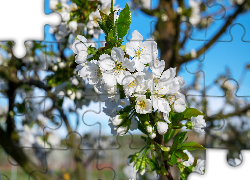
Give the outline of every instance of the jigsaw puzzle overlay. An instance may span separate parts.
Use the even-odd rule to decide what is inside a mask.
[[[45,1],[45,8],[60,13],[62,20],[61,25],[51,27],[43,40],[36,35],[45,30],[39,25],[46,24],[43,20],[30,22],[28,17],[21,17],[28,23],[19,25],[18,17],[2,16],[1,22],[18,26],[19,31],[12,32],[6,28],[1,32],[0,69],[0,108],[1,158],[0,171],[2,179],[153,179],[186,179],[189,173],[196,171],[188,179],[202,178],[225,179],[243,177],[248,160],[249,138],[249,73],[248,46],[249,40],[247,19],[249,15],[249,2],[245,0],[221,1],[194,1],[167,3],[161,0],[152,2],[145,0],[121,1],[117,0],[112,3],[108,0],[93,1],[63,0]],[[29,4],[28,13],[32,10],[33,18],[38,19],[38,15],[44,10],[44,4],[31,3],[8,1],[7,8],[16,5],[20,11],[22,6]],[[112,8],[117,11],[112,18],[117,21],[117,29],[106,19]],[[17,53],[24,48],[18,47],[21,41],[16,38],[21,37],[25,41],[26,53]],[[198,109],[197,113],[205,113],[204,121],[201,116],[192,112],[187,112],[188,108]],[[173,147],[184,140],[185,134],[188,139],[185,143],[186,150],[182,151],[184,146]],[[199,146],[189,142],[193,142],[203,145],[207,150],[193,150]],[[182,131],[188,131],[188,133],[174,136],[183,125]],[[169,136],[182,139],[178,141],[166,140]],[[126,2],[132,11],[130,24],[128,9]],[[142,163],[136,152],[141,152],[140,157],[146,157]],[[132,113],[126,110],[134,102]],[[155,109],[164,114],[156,117]],[[161,133],[165,142],[161,145],[160,141]],[[22,28],[28,36],[22,36]],[[116,34],[119,39],[123,38],[123,42],[117,41]],[[177,114],[185,121],[179,121]],[[167,161],[161,163],[161,157]],[[56,22],[54,18],[48,22]],[[152,124],[152,119],[158,123]],[[158,160],[152,160],[154,155]],[[152,95],[148,94],[147,87]],[[11,34],[6,36],[6,31]],[[109,51],[109,47],[115,47]],[[154,152],[162,152],[162,155]]]

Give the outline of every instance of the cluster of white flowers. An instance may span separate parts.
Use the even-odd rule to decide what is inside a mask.
[[[22,130],[19,134],[20,139],[19,140],[20,145],[23,147],[39,147],[48,148],[55,147],[59,145],[60,145],[61,141],[60,137],[53,132],[49,132],[49,133],[48,137],[46,141],[42,140],[43,133],[44,133],[42,128],[38,126],[39,127],[29,127],[28,125],[24,125]],[[48,118],[45,118],[43,115],[39,114],[37,118],[43,127],[48,122]]]
[[[68,3],[68,0],[60,0],[60,6],[62,7],[58,12],[61,14],[62,18],[62,23],[57,27],[53,27],[50,29],[50,33],[55,34],[53,33],[57,32],[57,34],[56,38],[59,40],[65,37],[69,33],[77,31],[78,27],[82,27],[84,25],[74,20],[70,20],[70,14],[78,8],[76,4],[72,2]],[[89,14],[89,20],[84,30],[88,32],[89,35],[93,35],[94,38],[98,39],[99,35],[103,32],[102,31],[99,27],[98,21],[96,20],[101,20],[99,10],[107,14],[110,12],[111,2],[110,0],[100,0],[100,1],[102,5],[97,7],[96,11],[93,12]],[[59,0],[50,0],[50,9],[55,11],[58,8]],[[114,10],[122,9],[117,5],[116,5],[117,6],[114,6]],[[115,14],[115,20],[119,16]],[[114,3],[115,4],[115,0]]]
[[[70,21],[68,24],[68,22],[70,19],[70,13],[73,11],[77,10],[77,5],[74,3],[67,3],[67,0],[60,0],[60,4],[62,7],[62,8],[59,12],[61,15],[62,19],[62,23],[57,27],[52,27],[50,31],[51,33],[55,33],[53,32],[58,31],[59,34],[63,36],[63,35],[68,33],[70,29],[70,31],[76,31],[78,26],[77,22],[75,21]],[[57,11],[57,6],[59,2],[59,0],[50,0],[50,9],[55,11],[56,9]]]
[[[156,42],[152,39],[148,39],[143,42],[143,37],[136,29],[132,34],[132,39],[126,45],[124,49],[117,47],[112,48],[111,55],[105,54],[100,55],[98,60],[86,61],[91,57],[88,53],[88,48],[90,45],[94,46],[94,44],[87,42],[86,38],[82,36],[78,36],[78,40],[73,43],[72,48],[76,54],[76,63],[78,63],[79,74],[83,79],[87,79],[89,84],[93,85],[96,90],[102,96],[101,100],[106,102],[107,107],[104,112],[111,116],[110,121],[110,126],[115,129],[112,130],[113,134],[123,135],[130,128],[126,125],[120,126],[122,120],[116,113],[118,106],[125,107],[130,104],[130,99],[135,98],[135,109],[136,113],[143,114],[151,113],[157,110],[160,112],[164,113],[165,122],[158,121],[157,126],[157,130],[159,134],[165,134],[168,128],[168,123],[170,123],[168,116],[172,106],[175,112],[182,112],[186,109],[185,96],[180,93],[180,88],[182,88],[185,83],[182,77],[178,76],[176,78],[176,68],[171,68],[163,72],[166,63],[162,60],[158,60],[158,52]],[[135,129],[137,121],[132,114],[129,114],[131,122],[132,129]],[[147,129],[152,139],[156,136],[153,127],[148,126]],[[120,99],[119,93],[122,93],[118,86],[122,86],[126,99]],[[151,93],[150,97],[146,96],[149,91]]]

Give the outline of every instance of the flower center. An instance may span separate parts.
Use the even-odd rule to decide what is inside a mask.
[[[98,22],[97,23],[98,17],[94,16],[93,19],[94,23],[97,24]]]
[[[145,109],[146,107],[146,102],[143,100],[142,100],[138,102],[138,106],[142,109]]]
[[[136,80],[133,80],[129,85],[129,87],[135,88],[136,84]]]
[[[143,55],[145,54],[142,52],[146,51],[144,46],[144,48],[141,48],[139,45],[138,47],[135,51],[135,57],[141,58],[140,57]]]
[[[122,66],[122,62],[118,63],[116,63],[116,70],[119,71],[125,70],[124,66],[123,68]]]
[[[99,78],[99,76],[100,78],[102,74],[100,68],[97,68],[95,71],[95,76]]]
[[[157,85],[159,81],[159,78],[155,78],[157,79],[154,79],[155,85]]]

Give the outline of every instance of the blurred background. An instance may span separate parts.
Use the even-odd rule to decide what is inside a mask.
[[[70,48],[77,35],[83,35],[90,41],[95,42],[97,47],[105,46],[104,35],[99,28],[96,20],[100,18],[98,8],[108,14],[111,5],[110,0],[91,1],[85,0],[45,0],[45,13],[57,12],[62,15],[62,23],[56,27],[45,26],[45,42],[26,41],[27,54],[21,60],[15,57],[12,50],[13,42],[0,42],[0,167],[1,179],[37,179],[41,180],[58,179],[70,180],[119,179],[165,179],[165,177],[158,177],[153,173],[145,173],[144,177],[133,172],[133,167],[126,164],[126,160],[129,155],[139,151],[146,144],[140,137],[140,130],[132,131],[122,137],[113,136],[108,125],[109,118],[103,111],[104,103],[100,102],[97,94],[87,81],[83,81],[78,75],[75,60],[75,55]],[[115,9],[123,9],[128,2],[132,12],[131,16],[132,22],[127,36],[124,40],[124,45],[131,39],[133,30],[138,30],[143,36],[144,40],[154,38],[158,45],[160,59],[165,61],[165,69],[176,67],[179,75],[183,77],[186,83],[182,91],[189,106],[199,109],[206,114],[207,127],[205,136],[198,135],[192,131],[188,132],[189,141],[195,141],[207,147],[229,149],[228,163],[233,166],[240,165],[242,158],[240,154],[240,149],[249,149],[250,127],[250,90],[250,63],[249,59],[250,37],[249,11],[250,2],[246,0],[151,0],[115,0]],[[193,155],[204,160],[205,152],[193,151]],[[178,179],[178,172],[173,169],[175,179]]]

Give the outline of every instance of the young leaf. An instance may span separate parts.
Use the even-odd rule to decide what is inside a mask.
[[[128,4],[126,4],[125,8],[121,11],[119,16],[118,21],[117,28],[118,38],[123,38],[127,33],[130,27],[131,21],[131,14]]]
[[[181,147],[177,148],[181,150],[185,150],[192,151],[197,149],[201,150],[204,150],[205,148],[201,145],[195,142],[187,142],[189,143],[185,143],[179,146]]]
[[[167,143],[181,130],[179,129],[169,129],[169,131],[165,134],[163,136],[165,144],[166,143]]]
[[[184,113],[184,118],[197,117],[198,115],[202,115],[205,116],[203,113],[198,110],[194,108],[188,108]]]
[[[165,147],[159,144],[157,144],[161,149],[162,151],[166,151],[166,152],[170,151],[170,148],[169,147]]]
[[[101,11],[99,11],[102,21],[102,22],[105,26],[107,24],[105,24],[108,17],[106,14]]]

